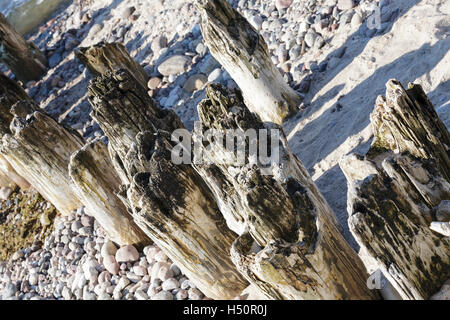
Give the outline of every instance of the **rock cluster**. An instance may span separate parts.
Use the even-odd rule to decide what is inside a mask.
[[[46,238],[43,247],[36,245],[17,251],[8,262],[0,262],[0,300],[39,300],[43,299],[74,300],[182,300],[188,299],[195,300],[207,299],[182,273],[156,245],[150,245],[139,251],[132,245],[118,247],[105,237],[105,233],[94,218],[85,214],[83,208],[66,217],[55,220],[55,231]]]

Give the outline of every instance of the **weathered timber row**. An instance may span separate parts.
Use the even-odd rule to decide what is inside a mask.
[[[124,69],[95,79],[91,84],[89,90],[89,99],[93,107],[92,115],[98,122],[109,139],[109,148],[116,166],[120,168],[124,185],[120,193],[138,225],[182,270],[206,295],[216,299],[231,299],[240,294],[247,284],[234,265],[229,254],[232,243],[236,236],[232,231],[228,229],[211,192],[191,165],[175,165],[171,160],[172,143],[169,138],[172,130],[184,127],[178,117],[171,111],[160,109],[147,94],[145,89]]]

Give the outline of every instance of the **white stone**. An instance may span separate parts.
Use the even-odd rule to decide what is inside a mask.
[[[117,249],[116,245],[111,241],[109,240],[107,240],[103,245],[101,249],[101,256],[104,257],[108,256],[109,255],[115,256]]]
[[[189,299],[192,300],[202,300],[204,296],[201,292],[201,291],[196,288],[190,288],[188,292]]]
[[[191,58],[187,56],[181,55],[175,55],[170,57],[163,62],[158,66],[158,70],[161,74],[165,76],[182,74],[186,71],[188,66],[191,62]]]
[[[1,187],[0,190],[0,200],[7,200],[12,193],[12,189],[8,187]]]
[[[119,263],[133,262],[138,260],[139,258],[139,254],[136,248],[132,245],[126,245],[117,250],[116,254],[115,255],[116,261]]]
[[[180,287],[180,284],[177,279],[173,278],[170,278],[166,280],[162,283],[162,289],[166,291],[170,291],[176,289]]]
[[[354,1],[352,0],[338,0],[337,6],[339,10],[348,10],[354,7]]]
[[[147,293],[140,289],[135,292],[135,296],[137,300],[148,300],[149,298],[147,294]]]

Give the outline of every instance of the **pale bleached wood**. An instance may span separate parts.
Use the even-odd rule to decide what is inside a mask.
[[[7,160],[1,154],[0,157],[0,173],[1,177],[0,186],[7,186],[12,183],[18,186],[23,190],[25,190],[29,189],[31,185],[21,176],[20,176]]]
[[[442,201],[450,199],[449,156],[450,136],[420,86],[411,84],[406,91],[397,80],[390,80],[387,84],[386,96],[378,98],[371,119],[375,139],[366,156],[352,154],[342,159],[340,165],[348,180],[348,197],[349,227],[362,249],[362,259],[370,271],[380,269],[398,292],[405,299],[426,299],[435,293],[450,276],[450,239],[430,229],[430,224],[434,219],[434,210]]]
[[[262,120],[281,124],[284,118],[297,112],[302,98],[286,83],[277,68],[272,62],[267,45],[262,37],[245,18],[240,15],[226,0],[197,0],[196,4],[201,14],[201,27],[204,40],[214,57],[228,72],[243,92],[246,104],[251,111],[259,115]]]
[[[74,183],[76,193],[86,207],[87,212],[95,218],[106,232],[111,240],[121,245],[133,244],[138,246],[142,246],[147,244],[151,241],[136,224],[125,206],[116,194],[119,190],[120,184],[120,179],[115,170],[110,159],[106,144],[100,139],[96,139],[86,145],[71,156],[69,167],[69,173]]]
[[[142,85],[147,86],[147,82],[149,77],[144,68],[131,57],[122,43],[109,43],[101,42],[89,47],[79,48],[75,51],[76,55],[80,60],[89,70],[93,76],[98,76],[106,74],[107,71],[113,71],[119,69],[127,69]]]
[[[73,189],[73,185],[68,172],[68,167],[70,156],[84,145],[83,139],[74,131],[64,127],[43,112],[34,111],[25,118],[21,117],[16,114],[11,123],[11,134],[5,134],[2,139],[2,144],[0,148],[0,152],[20,175],[26,179],[40,194],[50,202],[64,215],[68,215],[82,205]]]

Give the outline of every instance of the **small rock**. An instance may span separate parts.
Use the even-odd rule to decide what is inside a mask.
[[[131,7],[128,7],[123,10],[121,14],[121,18],[126,19],[128,19],[136,10],[137,9],[133,6],[129,6]]]
[[[176,277],[180,275],[181,275],[181,271],[177,265],[173,264],[172,264],[170,268],[173,272],[174,276]]]
[[[136,276],[140,276],[142,277],[146,275],[147,275],[147,269],[145,267],[138,265],[139,266],[134,266],[133,269],[134,274],[138,275]]]
[[[306,34],[304,39],[307,46],[311,48],[312,47],[313,47],[318,36],[312,29],[309,29],[309,30]]]
[[[109,255],[103,258],[103,264],[107,271],[114,275],[118,274],[120,267],[113,255]]]
[[[202,292],[199,289],[195,288],[190,288],[188,292],[188,296],[190,300],[202,300],[204,296]]]
[[[130,280],[128,279],[124,276],[122,276],[116,286],[114,290],[114,292],[120,292],[124,289],[130,284]]]
[[[78,230],[78,231],[80,235],[84,236],[88,237],[86,236],[91,236],[93,232],[93,228],[91,227],[83,227]]]
[[[354,1],[352,0],[338,0],[337,6],[339,10],[348,10],[353,8],[354,6]]]
[[[0,190],[0,200],[7,200],[12,193],[12,189],[8,187],[1,187]]]
[[[71,225],[71,231],[74,232],[78,232],[79,229],[82,228],[82,225],[80,221],[74,221]]]
[[[20,249],[14,253],[11,257],[11,261],[16,261],[24,257],[24,250]]]
[[[173,272],[170,268],[170,265],[166,263],[164,263],[159,269],[158,274],[158,278],[162,281],[164,281],[174,276]]]
[[[179,300],[185,300],[188,296],[188,292],[186,290],[180,289],[176,294],[176,299]]]
[[[166,291],[170,291],[176,289],[180,287],[180,283],[174,278],[170,278],[164,281],[163,281],[162,285],[162,289]]]
[[[34,273],[30,274],[30,275],[28,280],[30,285],[34,286],[38,284],[38,281],[39,277],[37,273]]]
[[[166,262],[168,259],[167,255],[162,251],[161,250],[155,254],[154,259],[159,262]]]
[[[162,80],[158,77],[152,77],[148,82],[148,88],[152,90],[154,90],[160,87]]]
[[[83,216],[82,216],[80,220],[82,225],[85,227],[93,227],[95,219],[94,218],[90,216],[85,215]]]
[[[168,44],[168,41],[166,37],[164,36],[158,36],[152,41],[151,46],[151,50],[157,55],[160,53],[161,49],[166,48]]]
[[[98,300],[112,300],[111,296],[107,293],[102,293],[102,294],[98,296]]]
[[[207,47],[201,42],[199,43],[198,43],[195,49],[196,52],[202,57],[206,54],[207,50]]]
[[[72,298],[72,293],[69,288],[65,286],[62,290],[61,294],[63,299],[66,300],[71,300]]]
[[[149,298],[147,294],[142,290],[140,289],[135,292],[135,296],[137,300],[148,300]]]
[[[3,300],[7,299],[14,296],[15,295],[17,291],[17,287],[11,282],[9,282],[4,288],[1,294]]]
[[[103,245],[101,249],[101,255],[102,257],[111,256],[115,256],[117,251],[117,248],[113,242],[109,240],[107,240]]]
[[[208,82],[213,82],[218,81],[216,82],[220,81],[221,76],[222,74],[222,70],[220,68],[216,68],[216,69],[212,71],[208,77]]]
[[[173,297],[172,293],[165,291],[160,291],[160,292],[152,296],[151,300],[173,300]]]
[[[132,245],[126,245],[117,250],[115,257],[117,262],[120,263],[133,262],[138,260],[139,258],[139,254],[135,247]]]
[[[191,76],[190,76],[183,86],[183,89],[187,92],[191,93],[196,91],[204,87],[204,86],[208,80],[208,79],[205,75],[201,74],[196,74]]]
[[[359,27],[362,24],[363,20],[361,16],[357,13],[355,13],[352,18],[351,21],[351,27],[355,29]]]
[[[84,287],[83,290],[83,300],[97,300],[97,295],[94,293],[89,291],[87,287]]]
[[[167,59],[158,66],[158,70],[162,75],[167,76],[172,75],[170,74],[176,75],[184,73],[187,69],[188,66],[191,62],[191,58],[187,56],[181,55],[174,55]]]
[[[276,0],[275,3],[275,7],[276,7],[278,11],[285,9],[287,9],[293,2],[293,0]]]

